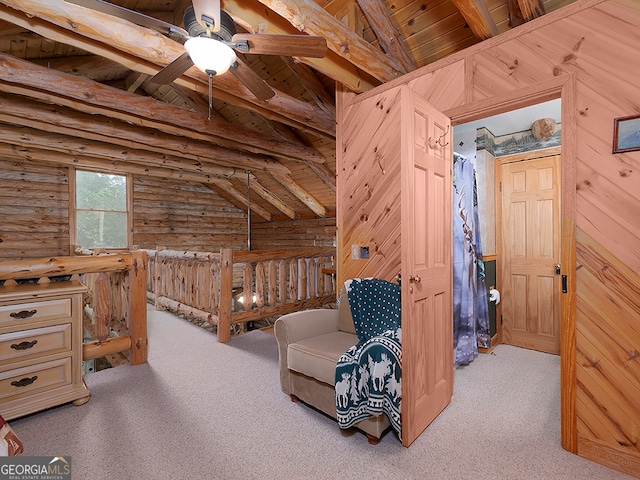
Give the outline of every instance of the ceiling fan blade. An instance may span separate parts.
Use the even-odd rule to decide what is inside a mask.
[[[163,85],[172,83],[177,78],[190,68],[194,64],[186,51],[161,70],[149,80],[152,83]]]
[[[236,63],[228,70],[240,81],[259,99],[263,101],[267,101],[275,95],[274,90],[260,77],[248,66],[239,58],[237,58]]]
[[[326,40],[322,37],[317,36],[288,34],[281,35],[261,34],[249,34],[239,33],[232,36],[232,42],[248,44],[248,51],[245,51],[240,44],[237,49],[243,53],[309,57],[316,57],[320,58],[326,56],[327,50]]]
[[[192,4],[195,12],[196,19],[203,27],[212,31],[213,32],[219,32],[221,23],[220,16],[220,0],[192,0]]]
[[[189,36],[186,30],[182,28],[147,15],[101,0],[64,0],[68,3],[77,5],[114,16],[157,31],[172,38],[186,40]]]

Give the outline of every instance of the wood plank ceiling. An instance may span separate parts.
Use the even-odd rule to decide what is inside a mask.
[[[237,206],[247,208],[248,182],[252,186],[251,207],[256,221],[335,216],[335,88],[362,92],[575,1],[571,0],[222,0],[222,7],[234,18],[240,32],[282,34],[303,33],[322,36],[328,41],[328,55],[320,59],[245,54],[242,58],[276,93],[267,103],[257,99],[230,73],[214,77],[210,98],[208,76],[193,67],[170,85],[156,85],[148,79],[184,52],[182,45],[151,30],[114,17],[60,0],[0,0],[0,158],[74,165],[203,183]],[[117,4],[182,27],[182,15],[191,0],[112,0]]]

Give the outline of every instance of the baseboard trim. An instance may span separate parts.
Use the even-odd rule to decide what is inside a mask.
[[[578,443],[577,454],[582,457],[635,477],[640,479],[640,455],[634,455],[633,453],[625,452],[603,443],[578,436]]]

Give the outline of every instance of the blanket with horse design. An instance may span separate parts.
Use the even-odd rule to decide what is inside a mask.
[[[337,362],[335,387],[337,419],[340,427],[345,429],[370,416],[375,416],[386,413],[394,429],[401,435],[400,410],[401,388],[401,339],[400,316],[400,286],[378,279],[354,279],[344,282],[348,297],[354,323],[360,341],[344,353]]]

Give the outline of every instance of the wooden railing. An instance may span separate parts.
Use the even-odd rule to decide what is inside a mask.
[[[71,279],[83,282],[88,288],[87,302],[92,310],[98,336],[97,340],[83,344],[83,360],[89,360],[106,356],[115,353],[130,351],[129,362],[133,365],[146,363],[148,342],[147,333],[146,292],[146,253],[142,251],[135,251],[128,253],[87,256],[54,257],[32,259],[0,261],[0,279],[7,284],[23,279],[38,279],[38,283],[49,282],[51,277],[71,276]],[[109,335],[111,321],[116,317],[122,326],[115,338]],[[114,282],[108,275],[116,277]]]
[[[218,341],[225,342],[231,338],[231,327],[252,321],[305,309],[318,307],[335,301],[333,278],[322,271],[331,267],[331,256],[335,254],[335,248],[309,248],[245,252],[223,249],[219,252],[185,252],[159,248],[147,251],[149,265],[147,277],[147,296],[154,301],[156,307],[197,318],[217,326]]]

